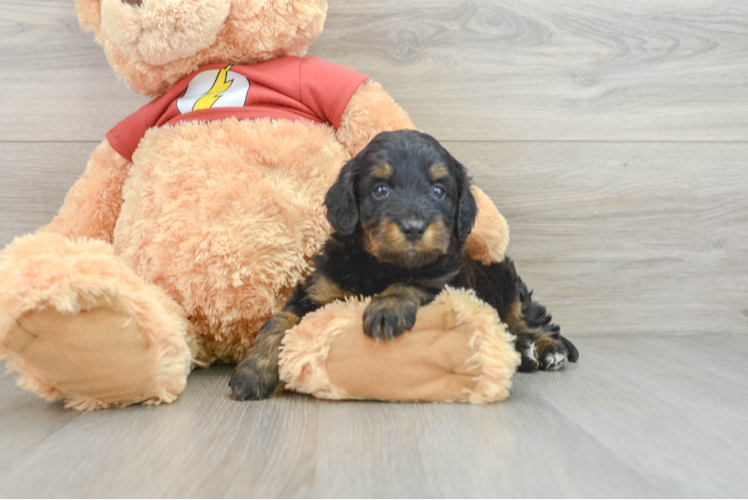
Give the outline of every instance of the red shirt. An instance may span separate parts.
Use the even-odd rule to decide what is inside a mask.
[[[123,157],[129,161],[146,131],[151,128],[188,121],[211,121],[235,117],[239,119],[269,118],[273,119],[306,120],[319,124],[330,123],[338,129],[344,111],[351,97],[367,77],[352,70],[314,57],[306,58],[287,56],[261,63],[250,65],[211,64],[184,78],[167,93],[153,100],[115,126],[106,136],[110,145]]]

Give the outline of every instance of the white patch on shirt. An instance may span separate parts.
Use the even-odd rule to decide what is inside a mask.
[[[183,114],[202,109],[229,107],[241,107],[245,106],[250,83],[246,77],[230,70],[231,65],[224,68],[207,70],[196,75],[190,82],[183,96],[176,101],[177,109]]]

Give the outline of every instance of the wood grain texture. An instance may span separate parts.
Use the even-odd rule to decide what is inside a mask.
[[[673,140],[748,141],[748,4],[724,0],[673,0],[663,1],[581,0],[554,2],[539,0],[467,1],[439,0],[360,2],[352,0],[331,1],[325,29],[309,53],[359,70],[380,82],[412,116],[416,124],[443,140]],[[93,37],[79,29],[72,0],[0,0],[0,106],[0,141],[101,140],[107,130],[147,101],[116,81]]]
[[[32,232],[49,222],[56,214],[63,202],[66,194],[83,172],[91,154],[99,142],[82,142],[80,143],[0,143],[0,220],[0,246],[4,246],[15,237]]]
[[[21,450],[0,474],[0,496],[161,497],[221,497],[228,496],[291,497],[304,496],[310,476],[303,471],[312,462],[315,440],[317,403],[313,399],[290,394],[286,397],[253,405],[236,403],[228,398],[229,367],[193,372],[187,389],[176,403],[158,407],[136,406],[118,410],[87,413],[65,410],[58,404],[46,404],[49,413],[55,413],[58,421],[75,419],[67,430],[55,433],[38,443],[26,439],[27,450]],[[0,417],[4,434],[33,432],[38,421],[17,420],[24,413],[6,413]],[[26,401],[43,403],[30,393],[21,393]],[[10,378],[4,375],[3,385],[9,385]]]
[[[737,271],[748,267],[748,176],[745,169],[748,144],[604,143],[445,143],[446,147],[470,169],[476,183],[490,195],[510,223],[511,237],[508,254],[515,259],[521,276],[536,292],[536,297],[549,308],[567,335],[574,337],[619,334],[678,334],[748,332],[748,274]],[[68,189],[78,177],[96,143],[0,143],[0,174],[6,181],[0,188],[0,245],[47,223],[54,215]]]
[[[328,402],[288,393],[266,402],[240,404],[227,399],[228,366],[193,372],[186,390],[175,404],[78,414],[16,388],[11,375],[0,376],[0,497],[597,497],[745,497],[748,493],[748,440],[744,431],[748,397],[748,173],[748,4],[726,0],[436,0],[363,2],[331,0],[326,28],[309,53],[356,69],[381,82],[422,129],[437,136],[471,172],[509,221],[512,233],[509,251],[523,277],[581,350],[580,362],[554,374],[517,375],[510,400],[494,406],[385,404],[368,402]],[[0,1],[0,246],[50,221],[106,131],[148,101],[117,81],[92,36],[79,29],[72,0]]]
[[[325,31],[310,52],[357,69],[381,81],[412,116],[415,124],[443,140],[742,140],[748,140],[748,5],[729,1],[701,0],[664,1],[574,0],[551,2],[540,0],[466,1],[434,0],[415,3],[388,0],[362,7],[360,2],[333,2]]]
[[[227,398],[228,366],[193,372],[186,390],[175,404],[86,413],[64,410],[60,404],[47,403],[13,386],[11,376],[0,374],[0,448],[5,451],[0,474],[0,497],[571,497],[742,497],[748,494],[748,442],[743,432],[748,394],[748,336],[736,335],[578,338],[582,359],[558,373],[516,374],[510,399],[488,406],[320,401],[290,392],[260,403],[237,403]]]
[[[716,497],[745,496],[748,492],[748,480],[745,471],[748,466],[748,437],[740,430],[745,424],[745,402],[748,398],[748,371],[744,359],[748,352],[748,337],[744,334],[684,337],[644,337],[593,339],[583,342],[585,358],[584,369],[595,381],[566,372],[560,377],[528,377],[530,391],[541,391],[545,400],[582,430],[625,461],[636,471],[663,487],[674,496]]]
[[[316,496],[341,498],[365,496],[389,498],[406,496],[459,498],[463,497],[516,498],[597,496],[612,497],[625,490],[627,496],[666,495],[652,482],[647,480],[583,432],[535,393],[523,391],[524,380],[518,378],[510,400],[495,406],[477,407],[461,405],[355,403],[325,404],[320,405],[320,430]],[[593,483],[587,479],[591,469],[606,481]],[[341,429],[341,422],[346,422],[346,430]]]
[[[747,144],[599,143],[446,143],[449,150],[472,170],[476,184],[484,188],[510,223],[511,237],[507,253],[515,258],[521,276],[537,291],[536,297],[549,308],[569,336],[644,333],[748,333],[748,274],[740,271],[748,268],[748,174],[746,170]]]
[[[0,141],[79,140],[101,141],[107,130],[148,101],[128,90],[112,73],[102,51],[95,43],[91,34],[83,32],[78,24],[73,0],[35,0],[31,2],[21,2],[17,0],[0,0],[0,105],[4,111],[0,115]]]
[[[80,413],[61,411],[57,405],[52,405],[26,391],[20,389],[14,383],[14,377],[7,375],[0,375],[0,449],[4,450],[0,455],[0,471],[7,471],[16,462],[23,459],[26,454],[61,429],[68,425],[81,415]],[[0,486],[0,495],[5,494]],[[0,366],[4,369],[4,362],[0,362]],[[0,472],[0,483],[2,480],[2,472]]]

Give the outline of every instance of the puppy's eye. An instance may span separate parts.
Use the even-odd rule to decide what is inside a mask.
[[[388,196],[390,191],[390,189],[387,185],[383,184],[379,184],[381,185],[376,186],[373,191],[373,196],[377,199],[382,199]]]
[[[432,187],[432,191],[435,197],[439,199],[443,199],[445,196],[446,192],[444,188],[440,185],[437,184]]]

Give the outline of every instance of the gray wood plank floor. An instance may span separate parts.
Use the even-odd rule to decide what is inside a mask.
[[[328,402],[290,393],[262,403],[240,404],[227,399],[228,366],[193,372],[185,393],[172,405],[78,414],[15,388],[12,376],[0,374],[0,497],[259,497],[446,497],[450,496],[583,497],[748,497],[748,434],[748,212],[748,3],[725,0],[381,0],[377,2],[331,0],[326,28],[309,53],[356,69],[381,82],[421,128],[437,137],[462,161],[508,219],[513,236],[509,250],[524,277],[583,353],[580,363],[553,374],[516,375],[511,399],[494,406],[387,404],[368,402]],[[148,101],[118,83],[91,37],[78,27],[72,0],[0,0],[0,246],[41,226],[53,216],[90,154],[109,128]]]
[[[43,497],[394,497],[719,497],[748,495],[748,439],[745,435],[748,364],[748,341],[744,335],[680,336],[648,336],[579,338],[582,361],[558,373],[517,374],[511,397],[501,404],[485,406],[438,404],[387,404],[371,402],[329,402],[289,393],[264,402],[236,403],[227,397],[228,366],[193,372],[186,392],[172,405],[86,413],[68,411],[14,388],[8,375],[0,377],[0,397],[5,401],[0,411],[0,496]]]

